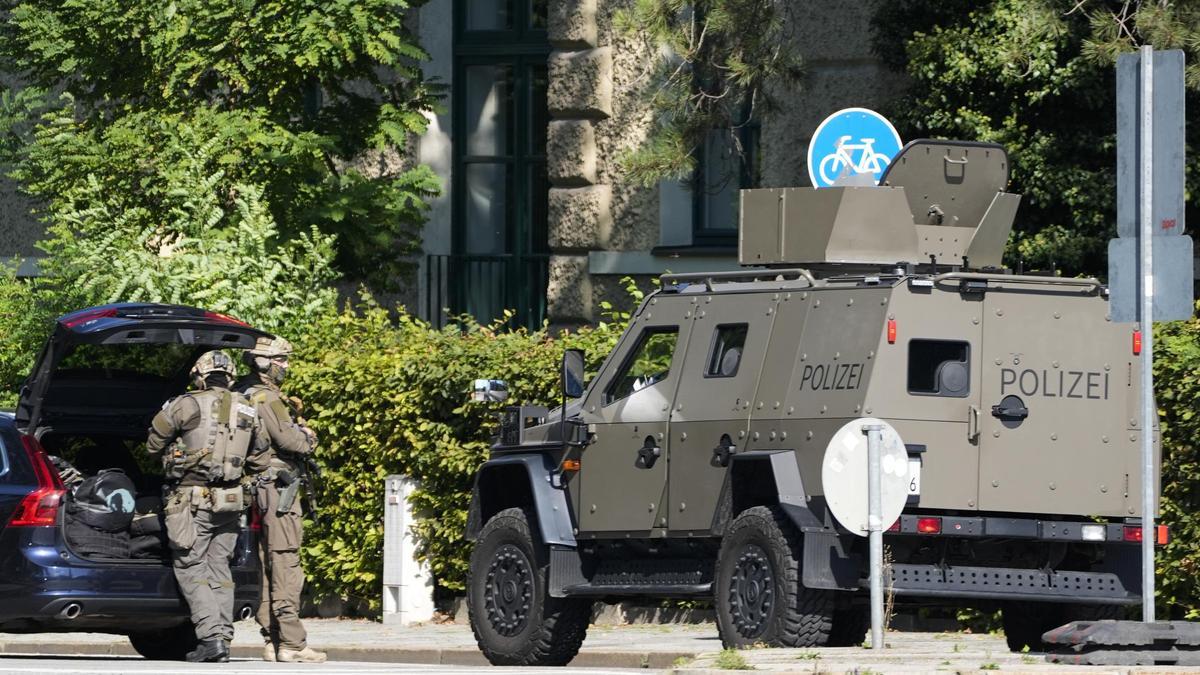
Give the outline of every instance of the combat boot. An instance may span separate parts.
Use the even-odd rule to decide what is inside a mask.
[[[322,663],[326,661],[326,653],[314,650],[310,647],[306,646],[303,650],[293,650],[281,647],[278,649],[278,661],[282,662],[301,663]]]
[[[196,648],[192,651],[186,654],[185,660],[189,662],[228,662],[230,653],[229,648],[225,641],[219,638],[217,639],[200,641]]]
[[[263,653],[263,660],[269,662],[275,662],[277,659],[277,653],[275,644],[271,642],[267,642],[264,646]]]

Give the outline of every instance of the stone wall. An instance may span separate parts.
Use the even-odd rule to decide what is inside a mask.
[[[620,156],[646,139],[651,119],[646,106],[650,45],[613,30],[613,14],[631,3],[627,0],[550,0],[549,38],[554,50],[550,57],[548,103],[552,119],[548,132],[548,172],[551,183],[549,203],[549,236],[551,251],[548,307],[551,320],[557,323],[596,321],[598,302],[610,294],[614,280],[596,277],[588,272],[589,251],[644,251],[658,244],[658,190],[637,186],[624,179],[617,164]]]

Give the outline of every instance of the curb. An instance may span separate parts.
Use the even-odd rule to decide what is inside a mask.
[[[353,661],[379,663],[397,663],[470,666],[485,666],[489,665],[478,649],[428,649],[412,648],[320,647],[326,652],[330,661]],[[580,652],[570,664],[574,667],[642,668],[659,669],[673,668],[678,658],[697,658],[698,652],[585,651]],[[127,643],[50,643],[22,642],[13,644],[0,643],[0,654],[46,654],[100,656],[137,656],[137,652]],[[231,650],[231,657],[240,659],[261,660],[262,647],[235,644]]]

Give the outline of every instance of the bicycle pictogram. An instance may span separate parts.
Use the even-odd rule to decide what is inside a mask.
[[[818,126],[808,144],[807,165],[809,179],[815,188],[833,187],[835,182],[857,185],[877,185],[892,160],[899,152],[902,146],[901,140],[894,127],[882,115],[865,108],[845,108],[826,117]]]
[[[849,168],[851,174],[869,174],[873,176],[880,174],[890,161],[888,155],[874,151],[875,138],[860,138],[858,143],[849,143],[853,136],[843,135],[838,139],[834,153],[825,156],[821,161],[818,169],[821,180],[826,184],[831,184]],[[854,152],[859,152],[856,161]]]

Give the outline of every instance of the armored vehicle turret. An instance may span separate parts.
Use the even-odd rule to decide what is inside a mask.
[[[740,258],[745,271],[666,275],[633,315],[622,338],[584,389],[579,355],[564,359],[564,391],[575,398],[557,411],[523,405],[507,409],[491,458],[477,473],[466,536],[475,542],[467,590],[471,622],[484,654],[496,664],[562,664],[579,650],[594,600],[683,597],[712,600],[723,644],[792,646],[859,645],[868,625],[866,543],[837,521],[827,504],[821,465],[832,436],[846,423],[866,416],[885,420],[898,431],[908,452],[908,503],[884,538],[890,552],[890,587],[898,604],[1001,607],[1010,647],[1038,647],[1042,632],[1073,619],[1109,617],[1139,600],[1140,475],[1136,388],[1140,365],[1132,329],[1110,322],[1107,289],[1095,279],[1015,274],[1000,265],[1020,197],[1007,193],[1008,159],[999,145],[921,140],[906,145],[876,186],[747,190],[741,193]]]

